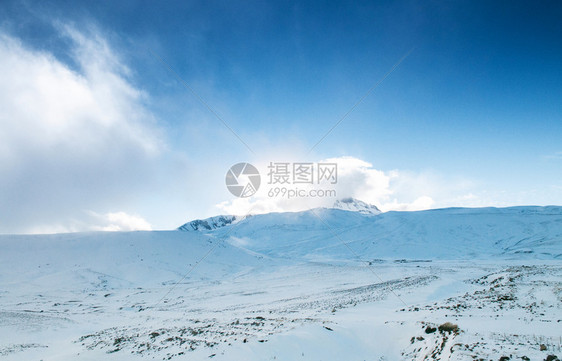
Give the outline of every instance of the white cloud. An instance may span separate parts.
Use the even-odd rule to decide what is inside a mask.
[[[267,165],[262,163],[258,167],[262,174],[262,187],[258,193],[251,198],[236,198],[216,205],[220,211],[232,214],[260,213],[303,210],[313,207],[322,207],[331,206],[336,199],[352,197],[375,205],[384,211],[398,210],[403,211],[421,210],[439,207],[445,207],[477,202],[478,197],[468,192],[473,186],[472,182],[462,179],[450,179],[430,173],[415,173],[396,170],[384,171],[374,168],[372,164],[358,158],[346,156],[321,160],[320,162],[337,163],[338,175],[337,185],[329,186],[321,186],[315,185],[306,187],[300,184],[298,188],[304,190],[324,188],[334,189],[337,197],[303,198],[269,197],[268,192],[274,186],[267,184],[268,180],[266,175]],[[292,189],[295,185],[288,185]]]
[[[92,215],[102,224],[92,226],[92,230],[109,231],[123,231],[146,230],[152,230],[151,224],[138,215],[131,215],[124,212],[118,212],[102,214],[98,214],[92,211]]]
[[[392,194],[390,187],[391,180],[395,177],[394,172],[385,172],[373,168],[372,164],[357,158],[347,156],[345,157],[333,158],[322,160],[322,162],[337,163],[338,175],[338,180],[336,188],[339,198],[353,197],[369,203],[381,206]]]
[[[58,222],[54,222],[47,225],[31,225],[26,229],[26,233],[33,234],[47,234],[92,231],[125,231],[152,230],[152,225],[142,217],[138,215],[133,215],[122,211],[118,212],[110,212],[101,214],[91,211],[85,211],[70,219],[65,219],[63,223]]]
[[[82,209],[110,209],[116,201],[126,201],[134,198],[133,191],[146,185],[159,155],[165,147],[162,135],[151,114],[144,105],[147,96],[128,80],[129,71],[101,35],[93,29],[86,34],[64,25],[61,32],[71,41],[70,54],[79,69],[74,69],[47,52],[35,50],[10,35],[0,33],[0,138],[0,232],[24,232],[60,223],[60,227],[75,230],[87,228],[81,221]]]

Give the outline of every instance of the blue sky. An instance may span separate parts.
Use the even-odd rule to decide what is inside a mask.
[[[121,214],[154,229],[173,228],[186,219],[212,215],[224,210],[241,211],[223,185],[225,171],[234,163],[248,161],[260,164],[288,159],[306,161],[350,157],[368,179],[380,170],[389,180],[384,191],[372,189],[362,197],[392,209],[406,209],[422,196],[433,200],[420,208],[454,206],[502,206],[526,204],[562,204],[562,5],[556,1],[533,3],[520,1],[390,2],[163,2],[73,2],[4,1],[0,7],[0,29],[8,46],[3,50],[12,54],[26,84],[41,78],[27,67],[39,66],[29,58],[49,55],[49,61],[77,76],[72,81],[85,82],[96,98],[92,109],[116,109],[115,131],[90,132],[89,119],[74,133],[65,126],[65,137],[99,139],[98,144],[68,160],[75,147],[56,137],[46,146],[52,158],[42,158],[28,148],[36,148],[37,140],[27,133],[6,131],[5,159],[23,159],[17,169],[4,159],[1,213],[9,220],[0,225],[0,232],[22,232],[124,228],[112,223],[110,215]],[[15,106],[15,95],[41,105],[44,94],[6,86],[0,95],[13,111],[3,114],[4,129],[12,129],[21,116],[41,122]],[[252,155],[150,52],[162,57],[255,151]],[[351,107],[407,53],[411,53],[310,155],[308,151]],[[145,155],[146,143],[155,144],[155,154]],[[93,163],[88,151],[106,155]],[[75,94],[61,81],[60,94]],[[342,189],[343,195],[363,196],[352,189]],[[24,195],[54,193],[51,199]],[[72,112],[66,107],[61,112],[72,122]],[[60,176],[69,184],[56,189]],[[94,182],[91,174],[106,174]],[[35,209],[34,217],[25,217],[29,209]],[[103,90],[112,95],[109,100],[101,95]],[[36,164],[46,165],[39,175]],[[143,109],[138,115],[129,109]]]

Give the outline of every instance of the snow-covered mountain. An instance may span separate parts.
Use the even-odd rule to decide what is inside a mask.
[[[200,220],[194,220],[186,223],[179,227],[178,226],[178,230],[183,231],[207,231],[212,230],[234,224],[239,221],[246,217],[231,215],[221,215]]]
[[[180,231],[108,232],[44,235],[0,235],[0,360],[86,361],[91,360],[134,361],[148,359],[247,361],[308,359],[332,361],[347,360],[451,360],[494,359],[511,354],[513,359],[541,360],[560,349],[559,343],[560,297],[560,281],[562,274],[562,207],[454,208],[414,212],[389,212],[377,214],[375,209],[353,200],[340,202],[332,208],[318,208],[302,212],[261,214],[243,218],[222,216],[186,223]],[[458,331],[441,331],[446,321],[458,325]]]
[[[212,217],[190,221],[178,227],[178,230],[183,231],[209,231],[224,227],[239,222],[244,219],[253,216],[251,215],[244,216],[230,215],[220,215]],[[329,209],[336,209],[360,213],[366,215],[377,215],[382,212],[375,206],[353,198],[344,198],[335,202]]]
[[[273,257],[345,259],[350,256],[350,247],[364,259],[421,258],[428,259],[513,258],[545,258],[562,259],[562,207],[460,208],[453,208],[411,212],[397,212],[377,213],[377,208],[356,200],[337,201],[333,208],[321,208],[300,212],[274,213],[255,215],[246,219],[215,217],[226,221],[216,222],[214,217],[207,220],[190,222],[179,228],[184,230],[198,229],[206,230],[208,234],[224,239],[237,245],[243,244],[245,249]],[[202,222],[206,227],[198,227]]]

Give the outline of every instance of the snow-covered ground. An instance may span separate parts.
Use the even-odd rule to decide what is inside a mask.
[[[177,231],[69,234],[30,236],[0,236],[0,360],[209,360],[471,360],[500,360],[501,356],[516,360],[543,360],[562,355],[562,207],[532,207],[434,210],[421,212],[362,212],[346,205],[345,209],[318,209],[296,213],[276,213],[239,218],[231,222],[208,222],[213,227],[184,227]]]

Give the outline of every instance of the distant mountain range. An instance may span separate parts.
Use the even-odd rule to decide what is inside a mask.
[[[221,215],[199,220],[194,220],[186,223],[179,227],[178,230],[185,231],[208,231],[224,227],[236,223],[250,216]],[[366,215],[377,215],[383,213],[375,206],[353,198],[344,198],[335,202],[331,209],[336,209],[355,212]]]
[[[415,258],[434,259],[506,258],[562,258],[562,207],[553,206],[547,207],[471,208],[452,208],[410,212],[381,212],[377,207],[355,199],[348,198],[336,201],[332,208],[319,208],[301,212],[271,213],[243,217],[233,216],[221,216],[188,222],[178,229],[184,231],[200,231],[215,237],[219,237],[251,251],[274,257],[294,257],[308,259],[332,259],[349,258],[349,247],[364,259]]]

